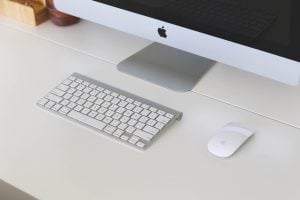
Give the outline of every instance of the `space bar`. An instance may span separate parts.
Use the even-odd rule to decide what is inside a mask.
[[[88,125],[91,126],[100,130],[104,130],[103,129],[106,125],[106,124],[97,120],[87,116],[81,113],[77,112],[73,110],[70,112],[69,112],[68,116],[72,118]]]

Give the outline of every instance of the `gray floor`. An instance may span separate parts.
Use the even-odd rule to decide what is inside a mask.
[[[1,180],[0,181],[0,200],[37,200],[37,199],[29,195],[14,187]]]

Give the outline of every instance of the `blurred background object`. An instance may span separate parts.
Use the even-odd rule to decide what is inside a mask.
[[[79,22],[80,19],[76,17],[60,12],[57,10],[56,9],[53,0],[46,0],[46,5],[48,9],[50,18],[53,23],[59,26],[66,26],[74,24],[78,22]]]
[[[35,26],[40,24],[48,20],[48,14],[47,9],[45,4],[45,0],[0,0],[0,14],[3,14],[20,22]]]

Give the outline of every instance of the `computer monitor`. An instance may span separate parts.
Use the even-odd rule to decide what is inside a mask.
[[[191,89],[199,79],[216,61],[284,83],[291,85],[298,85],[300,74],[300,28],[299,24],[300,14],[300,1],[296,0],[175,0],[74,0],[70,1],[62,0],[55,0],[55,5],[58,10],[110,27],[156,42],[119,64],[119,69],[172,89],[179,91],[186,91]]]

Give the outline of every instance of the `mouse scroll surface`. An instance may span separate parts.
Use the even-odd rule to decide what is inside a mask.
[[[209,141],[208,146],[208,150],[213,154],[216,156],[220,157],[225,158],[232,156],[247,140],[249,138],[256,132],[238,123],[230,123],[223,127],[218,134],[217,134]]]

